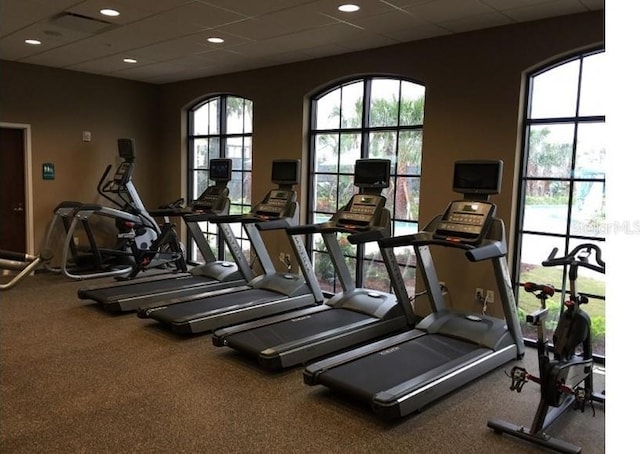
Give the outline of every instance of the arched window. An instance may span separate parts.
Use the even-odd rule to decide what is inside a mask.
[[[231,95],[219,95],[200,102],[189,110],[188,123],[188,201],[195,200],[210,184],[208,178],[209,160],[215,158],[231,158],[233,162],[232,180],[229,184],[231,205],[230,214],[238,214],[248,212],[251,208],[252,133],[252,122],[253,104],[251,100]],[[216,225],[201,221],[200,226],[218,259],[231,259],[226,247],[217,233]],[[202,262],[202,258],[194,242],[190,238],[188,250],[188,259],[193,262]],[[250,245],[239,226],[233,225],[234,232],[241,243],[244,251],[248,255]]]
[[[593,242],[601,247],[605,262],[607,258],[605,243],[605,158],[606,152],[604,102],[604,51],[596,50],[583,53],[537,70],[528,76],[528,96],[525,107],[523,144],[520,176],[515,268],[514,273],[520,285],[528,281],[551,284],[559,291],[550,307],[551,319],[557,316],[568,285],[566,274],[561,268],[544,268],[541,263],[556,246],[559,256],[567,253],[574,247],[583,242]],[[604,356],[605,276],[586,269],[579,269],[578,291],[588,296],[590,301],[584,308],[591,315],[594,353]],[[521,312],[528,313],[539,307],[539,302],[531,295],[519,289],[518,302]],[[536,337],[532,328],[522,324],[526,337]]]
[[[311,117],[308,220],[313,223],[324,222],[354,195],[353,178],[354,162],[361,158],[386,158],[392,160],[391,186],[383,191],[392,217],[392,234],[398,235],[418,232],[419,191],[422,151],[422,131],[424,115],[425,85],[414,81],[388,77],[364,77],[333,86],[312,98]],[[356,285],[382,290],[389,290],[389,281],[376,244],[369,243],[364,247],[356,248],[343,238],[344,254],[356,279]],[[312,241],[311,248],[315,270],[323,289],[328,292],[339,291],[339,284],[321,239],[318,234]],[[407,286],[412,290],[415,282],[415,263],[408,263],[412,254],[406,254],[405,270]]]

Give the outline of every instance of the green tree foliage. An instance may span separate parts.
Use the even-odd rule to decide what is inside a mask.
[[[390,159],[397,167],[394,172],[398,175],[419,174],[422,155],[422,130],[398,130],[399,125],[406,126],[421,126],[424,116],[424,98],[399,100],[396,93],[391,96],[373,99],[368,113],[369,125],[373,128],[368,135],[368,157]],[[356,99],[354,108],[350,110],[354,114],[344,117],[344,112],[340,105],[333,105],[328,117],[335,120],[333,123],[342,125],[342,133],[317,134],[317,148],[328,152],[334,158],[323,165],[323,171],[331,172],[346,171],[351,168],[343,162],[338,170],[338,156],[343,160],[350,151],[355,151],[360,157],[361,135],[353,132],[363,129],[364,105],[362,96]],[[418,209],[419,179],[399,178],[397,192],[393,182],[385,193],[396,194],[395,207],[395,217],[402,219],[418,220]],[[352,183],[340,177],[329,182],[325,181],[317,189],[316,209],[322,211],[333,211],[331,207],[338,207],[336,200],[339,194],[353,194]]]
[[[529,132],[529,142],[527,168],[527,175],[533,177],[546,177],[564,175],[564,170],[570,169],[571,151],[572,143],[565,143],[559,144],[549,141],[550,129],[546,128],[531,128]],[[554,196],[556,192],[562,189],[562,185],[556,185],[552,182],[544,180],[529,180],[527,183],[527,195],[537,197]]]

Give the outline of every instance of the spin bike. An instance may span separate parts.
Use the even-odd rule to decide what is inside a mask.
[[[539,377],[534,376],[522,367],[513,367],[510,373],[511,381],[510,390],[520,392],[527,381],[537,382],[541,390],[541,398],[531,428],[527,428],[499,420],[488,420],[488,426],[498,434],[506,433],[559,452],[568,453],[581,453],[581,447],[549,436],[544,431],[565,412],[570,408],[584,412],[587,404],[593,406],[593,401],[604,404],[605,398],[603,394],[593,392],[593,365],[590,317],[580,306],[588,303],[588,298],[577,291],[578,268],[582,267],[605,274],[605,264],[601,257],[601,250],[596,244],[586,243],[575,247],[566,257],[556,258],[557,248],[554,248],[549,257],[541,264],[546,267],[557,266],[568,267],[569,287],[568,299],[564,302],[553,337],[552,358],[546,336],[545,327],[548,311],[546,300],[555,294],[555,289],[549,285],[542,285],[530,282],[524,284],[524,290],[535,295],[540,302],[541,308],[526,317],[527,323],[537,327],[537,345],[539,369]],[[595,263],[588,261],[593,254]],[[577,350],[581,350],[582,354],[577,354]]]

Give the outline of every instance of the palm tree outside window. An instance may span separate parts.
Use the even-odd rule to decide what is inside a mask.
[[[553,248],[557,247],[559,256],[564,255],[580,243],[589,242],[597,244],[603,250],[603,259],[607,261],[605,209],[606,152],[604,96],[604,50],[598,49],[582,53],[535,70],[527,78],[528,96],[525,107],[523,144],[520,174],[516,244],[513,275],[520,287],[527,281],[551,284],[558,290],[550,307],[551,329],[557,321],[561,303],[568,288],[566,270],[541,266]],[[605,343],[605,275],[580,269],[578,290],[590,299],[583,307],[591,316],[594,354],[603,358]],[[522,327],[526,337],[535,338],[535,333],[524,321],[524,315],[539,306],[538,300],[520,288],[517,295]]]
[[[233,163],[232,179],[228,184],[231,203],[230,214],[239,214],[248,212],[251,208],[252,135],[252,124],[253,104],[251,100],[233,95],[219,95],[200,101],[188,111],[188,200],[193,201],[212,183],[208,180],[209,160],[215,158],[231,158]],[[208,222],[201,222],[200,226],[218,259],[230,260],[231,256],[215,225]],[[245,253],[249,258],[250,244],[239,224],[233,224],[232,228]],[[193,263],[202,263],[203,260],[193,240],[189,239],[187,254],[189,261]]]
[[[312,118],[311,122],[310,147],[311,156],[309,170],[308,219],[313,223],[325,222],[357,192],[353,185],[354,162],[361,158],[385,158],[391,160],[391,180],[389,188],[383,190],[392,219],[392,235],[399,235],[418,232],[418,221],[420,178],[422,155],[422,139],[426,88],[422,83],[400,78],[371,76],[347,81],[324,90],[311,99]],[[343,234],[339,238],[346,259],[358,286],[385,291],[390,291],[390,283],[376,243],[357,247],[349,243]],[[320,236],[315,234],[310,245],[315,270],[324,291],[331,293],[340,292],[340,286]],[[415,261],[409,249],[397,252],[401,263],[404,267],[405,279],[410,292],[415,288]]]

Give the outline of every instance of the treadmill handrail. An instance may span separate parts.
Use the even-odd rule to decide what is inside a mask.
[[[268,216],[258,215],[251,213],[247,213],[243,214],[224,215],[212,217],[208,222],[217,223],[215,224],[222,223],[228,224],[233,223],[247,223],[245,224],[254,223],[261,223],[273,220],[279,220],[283,218],[273,218]]]
[[[426,232],[422,231],[412,234],[398,236],[382,238],[378,240],[379,246],[383,248],[389,249],[398,247],[414,245],[416,242],[421,240],[426,234]]]
[[[506,255],[503,242],[496,241],[494,240],[484,239],[480,245],[476,246],[452,240],[436,239],[431,238],[429,239],[422,239],[416,240],[413,244],[414,246],[431,245],[436,245],[446,247],[456,248],[466,250],[465,255],[470,262],[475,262],[500,257]]]
[[[181,214],[186,222],[203,222],[208,221],[213,222],[217,222],[217,218],[221,216],[215,211],[188,211]]]
[[[274,230],[279,230],[286,229],[291,226],[292,218],[281,218],[283,219],[263,220],[256,220],[256,228],[261,231]]]
[[[286,230],[289,235],[298,235],[320,233],[344,233],[348,234],[347,240],[353,244],[359,244],[369,242],[378,241],[384,238],[384,227],[368,227],[367,230],[360,230],[356,228],[347,227],[343,225],[339,225],[334,222],[327,222],[316,224],[310,224],[288,227]]]
[[[233,223],[243,222],[243,220],[247,218],[247,214],[227,214],[229,215],[216,216],[215,218],[209,219],[209,222],[216,223],[224,223],[228,224]]]
[[[365,231],[356,231],[347,237],[348,241],[352,244],[362,244],[370,242],[377,241],[382,238],[384,238],[384,227],[375,227]]]

